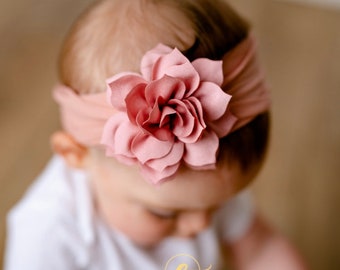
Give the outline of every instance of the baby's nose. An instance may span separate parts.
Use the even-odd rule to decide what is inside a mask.
[[[210,225],[211,219],[211,215],[212,214],[207,211],[191,211],[189,212],[182,213],[180,214],[182,215],[178,216],[177,225],[177,232],[176,234],[177,236],[186,238],[193,237],[206,228]]]

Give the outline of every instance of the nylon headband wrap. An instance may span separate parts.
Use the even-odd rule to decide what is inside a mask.
[[[258,115],[268,110],[270,106],[270,96],[256,54],[256,41],[250,34],[246,39],[225,55],[221,61],[215,61],[205,58],[200,58],[190,62],[180,51],[161,44],[146,53],[141,62],[141,73],[124,72],[107,79],[107,91],[93,94],[79,94],[64,85],[56,86],[53,92],[54,98],[60,107],[61,119],[64,130],[74,137],[78,142],[86,146],[103,146],[108,157],[114,157],[124,164],[138,164],[145,179],[154,184],[174,176],[182,162],[193,169],[211,169],[215,168],[219,139],[247,124]]]

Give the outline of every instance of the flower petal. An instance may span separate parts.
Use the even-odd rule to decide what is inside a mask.
[[[201,167],[206,167],[207,165],[211,165],[216,163],[216,154],[218,149],[219,143],[219,139],[216,134],[212,131],[206,130],[200,140],[195,143],[191,144],[185,144],[185,154],[183,158],[186,163],[190,166],[198,168]]]
[[[117,109],[123,111],[125,111],[125,98],[134,87],[140,84],[144,84],[146,83],[144,79],[138,74],[136,73],[132,73],[124,72],[116,75],[106,80],[107,86],[107,93],[109,102]]]
[[[199,100],[202,105],[204,113],[204,117],[206,121],[213,121],[221,117],[225,112],[229,103],[231,96],[223,91],[219,86],[213,83],[209,82],[202,82],[199,87],[194,96],[199,99]]]
[[[164,54],[157,59],[153,58],[155,61],[153,66],[151,75],[147,73],[147,77],[151,81],[161,79],[165,75],[177,78],[183,81],[185,85],[188,92],[186,95],[187,96],[191,95],[198,86],[200,81],[198,73],[188,59],[176,48],[169,53]],[[143,77],[144,75],[144,71],[142,71]]]
[[[131,146],[131,142],[138,132],[138,129],[130,123],[125,113],[121,113],[119,112],[110,118],[106,123],[104,127],[101,140],[101,144],[106,145],[106,156],[114,156],[118,154],[123,155],[129,158],[133,158],[133,155],[130,150]]]
[[[185,85],[186,90],[185,97],[188,97],[193,94],[198,87],[200,82],[200,78],[198,73],[194,68],[190,62],[189,63],[185,63],[180,65],[168,67],[165,71],[164,69],[164,75],[167,75],[181,80]]]
[[[192,134],[196,121],[195,116],[197,115],[192,115],[192,114],[186,103],[180,100],[171,100],[170,104],[172,107],[173,105],[177,115],[173,121],[172,126],[173,124],[173,134],[179,138],[184,138]]]
[[[171,150],[173,145],[173,141],[161,141],[152,136],[145,134],[139,133],[134,139],[132,143],[131,150],[139,161],[143,164],[149,160],[161,158],[167,155]]]
[[[206,127],[204,118],[202,105],[200,101],[194,96],[192,96],[185,100],[184,101],[184,102],[188,107],[190,110],[192,114],[196,116],[196,119],[201,126],[205,128]]]
[[[186,63],[190,63],[191,64],[189,60],[176,48],[173,49],[173,50],[160,56],[154,64],[152,70],[151,80],[156,80],[162,78],[166,73],[164,72],[170,68],[170,67],[182,65]]]
[[[170,108],[164,107],[162,113],[159,109],[158,105],[156,103],[154,107],[149,113],[148,118],[144,117],[139,117],[142,119],[138,119],[139,115],[137,117],[137,122],[140,126],[145,132],[146,133],[157,138],[158,139],[162,141],[172,141],[174,136],[170,130],[170,127],[169,120],[166,119],[171,117],[169,116],[174,113],[172,109]]]
[[[163,107],[160,123],[160,127],[169,126],[171,124],[170,121],[172,115],[173,117],[176,113],[176,110],[169,106],[167,106]]]
[[[148,51],[143,57],[141,63],[141,71],[143,78],[144,78],[148,81],[152,81],[153,79],[152,80],[153,67],[160,57],[171,52],[173,49],[167,46],[162,44],[158,44],[156,47]]]
[[[184,152],[184,144],[180,142],[176,142],[173,146],[169,154],[161,158],[157,159],[150,160],[145,163],[146,165],[156,171],[160,172],[166,169],[167,167],[175,165],[180,162],[183,156]]]
[[[116,132],[115,135],[115,139],[114,143],[115,147],[115,154],[118,155],[124,156],[130,158],[135,158],[135,156],[131,151],[131,146],[136,136],[138,136],[139,132],[140,132],[138,128],[134,125],[132,125],[129,121],[125,121],[118,127]]]
[[[141,165],[141,170],[140,168],[141,173],[145,179],[153,184],[160,184],[160,183],[172,178],[178,170],[180,163],[174,164],[176,165],[166,167],[163,171],[160,172],[153,169],[145,165]]]
[[[223,82],[223,74],[222,61],[216,61],[205,58],[200,58],[193,61],[192,64],[198,73],[200,77],[201,82],[204,81],[211,82],[221,86]]]
[[[138,114],[140,118],[141,113],[147,118],[148,113],[145,111],[149,111],[148,105],[145,99],[145,84],[140,84],[136,86],[135,86],[126,97],[125,99],[127,112],[129,118],[132,123],[136,124],[136,119]],[[142,119],[145,120],[147,119]]]
[[[182,99],[185,93],[186,88],[184,83],[180,80],[177,78],[170,77],[166,75],[165,76],[158,80],[151,82],[145,89],[145,96],[147,103],[148,101],[149,106],[153,106],[157,100],[162,105],[167,103],[169,100],[174,98],[177,99]]]
[[[189,110],[191,115],[193,115],[194,123],[193,127],[190,134],[188,136],[182,137],[178,137],[182,142],[192,144],[190,143],[195,143],[201,136],[206,127],[206,125],[203,118],[203,111],[200,102],[194,97],[190,97],[186,100],[184,100],[184,102]]]

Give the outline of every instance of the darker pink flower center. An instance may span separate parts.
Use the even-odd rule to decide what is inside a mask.
[[[185,94],[187,93],[184,82],[179,79],[164,75],[161,79],[153,81],[149,84],[145,83],[139,84],[132,89],[125,99],[127,112],[130,121],[142,129],[144,133],[148,134],[162,141],[187,140],[194,142],[199,138],[206,126],[204,122],[202,106],[198,99],[192,95],[187,97]]]

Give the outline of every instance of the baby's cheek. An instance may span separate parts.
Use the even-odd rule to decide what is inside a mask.
[[[131,223],[132,228],[131,226],[126,232],[127,236],[132,240],[138,244],[144,246],[151,246],[159,243],[160,242],[171,233],[171,226],[167,225],[168,224],[163,224],[145,219],[146,220],[140,220],[133,225]]]
[[[150,246],[154,245],[158,243],[173,232],[174,226],[171,222],[157,219],[149,214],[138,207],[134,207],[130,205],[124,205],[114,204],[109,207],[104,207],[103,212],[104,219],[108,226],[114,230],[118,230],[137,244],[144,246]]]
[[[173,223],[168,221],[160,220],[154,217],[150,216],[150,214],[144,212],[140,212],[136,211],[137,212],[132,212],[130,218],[129,216],[130,221],[125,227],[120,230],[125,233],[129,238],[138,244],[144,246],[151,246],[157,244],[161,241],[166,237],[172,234],[174,227]]]

